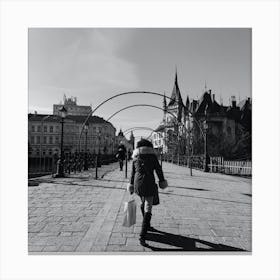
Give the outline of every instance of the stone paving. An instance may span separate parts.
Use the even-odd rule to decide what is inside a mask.
[[[155,229],[147,234],[147,247],[142,247],[138,241],[142,217],[138,206],[137,213],[137,222],[134,226],[127,228],[122,226],[124,202],[129,199],[129,195],[126,191],[126,185],[129,180],[124,178],[124,171],[120,172],[115,164],[103,168],[103,172],[100,180],[94,180],[94,170],[61,179],[46,177],[39,179],[39,186],[30,186],[28,194],[29,198],[28,225],[28,251],[33,254],[70,252],[81,253],[129,253],[149,253],[161,251],[165,252],[222,251],[251,251],[251,179],[218,174],[206,173],[193,169],[193,176],[188,175],[190,169],[163,162],[163,169],[170,186],[167,190],[160,190],[160,205],[153,207],[152,225]],[[136,198],[138,205],[140,199]],[[131,166],[129,163],[129,175]]]

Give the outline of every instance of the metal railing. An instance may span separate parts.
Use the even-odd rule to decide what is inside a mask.
[[[221,173],[231,175],[248,176],[252,176],[252,160],[224,160],[224,158],[220,156],[221,157],[210,157],[208,165],[209,167],[209,172],[216,173]],[[199,155],[191,156],[190,158],[186,155],[163,154],[161,156],[163,162],[167,162],[175,164],[181,166],[185,166],[189,168],[200,170],[204,170],[205,164],[205,155]]]
[[[68,174],[80,172],[84,171],[85,164],[85,160],[87,160],[87,168],[97,168],[117,161],[115,155],[101,154],[92,154],[88,153],[86,158],[85,153],[76,154],[71,155],[65,154],[63,162],[64,172],[66,175]],[[34,157],[28,157],[28,177],[30,178],[34,177],[38,177],[46,175],[52,175],[56,174],[57,170],[57,162],[60,158],[56,155],[52,156]]]

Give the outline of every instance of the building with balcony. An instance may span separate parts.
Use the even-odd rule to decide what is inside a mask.
[[[61,131],[61,118],[57,115],[36,114],[28,114],[28,152],[30,157],[51,157],[56,154],[56,155],[60,155]],[[104,154],[115,154],[116,136],[116,129],[112,124],[97,116],[91,116],[88,121],[87,142],[87,152],[95,154],[99,153]],[[64,120],[64,134],[63,141],[64,153],[66,154],[78,152],[85,152],[85,145],[86,133],[84,129],[80,139],[80,135],[82,127],[85,120],[85,116],[68,115]]]

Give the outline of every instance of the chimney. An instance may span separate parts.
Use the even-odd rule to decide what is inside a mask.
[[[236,108],[236,100],[235,96],[231,96],[232,106],[234,108]]]
[[[211,91],[213,90],[209,89],[209,93],[211,96]]]
[[[215,94],[213,94],[212,96],[212,100],[214,103],[215,99]]]
[[[34,111],[34,114],[37,115],[37,111]]]

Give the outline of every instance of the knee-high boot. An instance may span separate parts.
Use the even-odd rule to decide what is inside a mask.
[[[145,204],[143,203],[141,203],[140,207],[143,218],[144,218],[145,212],[144,207],[145,209]],[[149,221],[148,226],[148,230],[152,230],[153,228],[151,226],[151,221]]]
[[[145,240],[146,235],[147,233],[151,218],[152,214],[150,212],[146,212],[144,215],[143,222],[142,221],[142,226],[140,234],[140,243],[143,247],[144,246],[146,245]]]
[[[145,212],[144,209],[144,204],[143,202],[140,206],[141,212],[144,219]],[[150,220],[149,219],[148,226],[147,230],[151,230],[152,228],[150,224]]]
[[[141,203],[140,207],[143,218],[144,218],[144,203]]]

